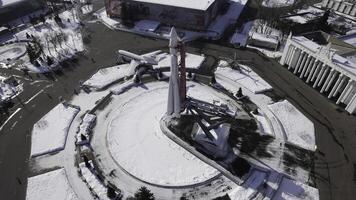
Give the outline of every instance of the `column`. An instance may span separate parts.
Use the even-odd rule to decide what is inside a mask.
[[[289,71],[291,68],[295,68],[298,61],[301,55],[301,50],[296,48],[295,46],[295,49],[293,57],[291,60],[290,64],[288,68]]]
[[[356,111],[356,94],[354,94],[351,100],[348,104],[346,108],[346,111],[350,113],[350,114],[354,114]]]
[[[319,63],[311,79],[311,81],[315,81],[315,80],[320,72],[323,66],[323,64],[320,60]]]
[[[339,85],[336,89],[333,95],[333,97],[336,97],[337,95],[338,94],[345,83],[347,79],[347,76],[343,75],[343,77]]]
[[[306,52],[301,51],[303,52],[301,52],[296,65],[295,64],[294,72],[292,73],[296,74],[299,66],[300,66],[300,65],[306,54],[304,53]]]
[[[333,9],[337,11],[340,5],[340,2],[335,1],[333,7]]]
[[[321,78],[327,69],[327,66],[326,65],[322,65],[321,69],[317,76],[317,79],[314,83],[313,88],[316,88],[318,86],[318,82],[319,83]]]
[[[302,61],[301,60],[299,67],[298,65],[296,69],[295,67],[294,74],[295,74],[301,71],[304,66],[305,62],[306,60],[307,62],[308,54],[304,52],[304,55]]]
[[[327,6],[329,2],[329,0],[323,0],[322,3],[322,7],[327,7]]]
[[[334,96],[334,94],[337,88],[339,88],[339,86],[341,82],[341,80],[345,77],[341,74],[340,74],[335,84],[332,88],[328,96],[329,99]]]
[[[316,58],[315,61],[311,69],[307,78],[306,84],[307,83],[309,83],[316,71],[317,70],[320,63],[320,60],[319,62]]]
[[[292,58],[293,59],[295,52],[295,48],[292,44],[291,46],[291,51],[289,56],[286,61],[286,64],[289,66],[291,62]]]
[[[331,8],[333,5],[333,0],[330,0],[328,3],[327,8]]]
[[[356,4],[355,4],[352,9],[350,13],[351,16],[355,17],[356,15]]]
[[[295,55],[296,55],[296,49],[293,45],[292,50],[292,52],[290,57],[287,62],[287,65],[290,66],[291,65]]]
[[[347,85],[344,89],[336,103],[337,104],[339,104],[344,101],[345,98],[344,97],[350,92],[350,88],[352,84],[352,80],[350,79]]]
[[[282,59],[281,57],[280,64],[283,65],[286,63],[286,60],[289,54],[291,49],[290,47],[291,47],[289,42],[287,40],[287,43],[283,52]]]
[[[345,7],[345,3],[343,2],[341,2],[341,5],[339,6],[339,10],[342,14],[344,11]]]
[[[313,56],[306,71],[304,75],[304,79],[305,77],[309,77],[308,76],[312,70],[315,65],[316,65],[317,61]]]
[[[299,67],[297,72],[300,73],[301,73],[302,69],[305,67],[306,63],[306,62],[310,57],[306,52],[306,54],[305,59],[304,57],[301,63],[300,67]]]
[[[344,14],[348,14],[347,15],[350,13],[351,9],[351,5],[349,3],[345,2],[346,6],[345,11],[344,9]]]
[[[319,82],[317,86],[319,87],[324,83],[324,79],[326,78],[327,73],[330,73],[328,72],[332,70],[328,67],[327,67],[323,73]]]
[[[342,101],[342,102],[346,104],[346,105],[349,104],[352,98],[355,94],[356,92],[355,81],[353,81],[351,85],[348,93],[347,93]]]
[[[335,70],[331,70],[333,71],[329,74],[328,78],[323,87],[321,93],[326,92],[328,91],[335,78],[337,74],[337,71]]]
[[[314,58],[311,56],[309,57],[308,58],[308,59],[303,69],[301,75],[300,73],[300,78],[303,78],[307,70],[310,69],[310,68],[313,63]]]

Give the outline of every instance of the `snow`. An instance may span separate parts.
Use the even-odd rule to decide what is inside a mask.
[[[226,29],[229,25],[236,22],[245,6],[247,4],[248,0],[230,0],[229,2],[231,3],[229,8],[226,14],[224,15],[220,15],[209,25],[208,29],[211,32],[207,34],[207,37],[211,37],[217,39],[221,37]]]
[[[85,14],[83,15],[88,14],[92,12],[93,12],[93,5],[89,4],[82,6],[81,9],[82,14]]]
[[[135,29],[139,31],[149,31],[153,32],[156,31],[156,30],[160,24],[160,22],[149,20],[141,20],[135,23]]]
[[[123,79],[126,75],[128,70],[129,64],[122,64],[124,65],[120,65],[107,68],[103,68],[101,69],[90,78],[82,84],[99,90],[100,90],[115,82],[116,81]]]
[[[157,4],[170,6],[175,7],[179,7],[191,9],[200,10],[206,10],[217,0],[193,0],[195,1],[187,0],[178,0],[180,1],[174,0],[134,0],[134,1],[146,3]]]
[[[6,6],[16,3],[18,3],[25,0],[1,0],[0,3],[0,8]]]
[[[289,6],[294,4],[295,0],[263,0],[262,3],[263,6],[268,7],[280,7]]]
[[[191,69],[198,69],[202,65],[205,60],[206,59],[204,55],[198,55],[194,54],[186,53],[186,68]],[[170,58],[171,58],[169,54],[165,53],[164,53],[157,55],[158,60],[159,59],[158,65],[154,66],[153,67],[153,68],[157,68],[170,67]],[[178,60],[180,60],[180,54],[178,57]]]
[[[62,168],[57,170],[36,176],[28,179],[27,191],[26,200],[78,200],[77,196],[71,187],[67,178],[66,171]]]
[[[168,84],[163,81],[158,83],[151,83],[136,87],[120,95],[120,103],[111,103],[116,107],[111,113],[110,123],[107,128],[107,142],[109,146],[109,150],[116,161],[129,173],[138,178],[147,182],[170,186],[177,186],[197,184],[205,181],[218,175],[218,171],[201,161],[165,136],[160,129],[159,120],[165,115],[168,90]],[[210,94],[208,98],[206,88],[198,84],[189,83],[187,87],[195,91],[187,94],[194,94],[195,97],[200,96],[213,100],[214,96]]]
[[[79,20],[76,15],[77,11],[75,9],[71,9],[59,14],[60,18],[61,18],[64,25],[64,28],[57,25],[54,19],[47,19],[45,24],[40,23],[34,26],[29,27],[15,34],[16,39],[12,39],[13,41],[17,40],[27,40],[26,33],[30,34],[34,36],[38,39],[41,44],[43,48],[43,53],[41,56],[45,58],[45,55],[53,58],[55,63],[49,67],[45,62],[40,62],[41,66],[37,67],[30,63],[27,55],[22,59],[26,68],[35,73],[45,73],[54,69],[58,68],[58,62],[74,57],[76,53],[84,51],[84,45],[82,40],[82,36],[80,30]],[[60,42],[52,42],[56,36],[62,34],[67,39]],[[70,22],[67,21],[69,18]]]
[[[15,60],[22,56],[26,53],[26,48],[24,43],[14,43],[16,44],[11,44],[3,46],[0,46],[0,62],[7,62],[7,59]]]
[[[257,40],[264,42],[272,43],[273,44],[277,44],[279,43],[277,39],[266,34],[256,33],[258,32],[254,32],[251,34],[251,38]]]
[[[257,121],[257,122],[260,132],[261,135],[266,135],[274,137],[274,134],[270,124],[269,123],[268,119],[260,110],[258,114],[255,114],[251,113]]]
[[[34,126],[32,132],[31,156],[34,157],[63,150],[65,147],[68,131],[72,121],[79,111],[78,109],[70,106],[66,106],[63,103],[59,104],[37,122]]]
[[[79,164],[79,168],[83,177],[85,181],[95,194],[98,195],[100,200],[109,200],[109,198],[107,196],[107,189],[102,183],[99,179],[91,170],[87,168],[84,162]],[[92,166],[91,160],[90,163]]]
[[[318,200],[319,198],[319,194],[318,189],[309,186],[300,182],[295,181],[284,177],[273,199],[276,200],[292,199],[299,200]]]
[[[24,85],[20,84],[16,86],[15,86],[11,84],[6,83],[3,81],[7,78],[0,76],[0,102],[3,101],[8,100],[15,97],[17,95],[23,91],[23,86]]]
[[[82,123],[79,128],[79,131],[76,136],[76,143],[81,145],[82,144],[88,143],[90,139],[91,135],[90,136],[91,130],[95,124],[96,116],[92,114],[86,114],[83,119],[82,122]],[[84,141],[83,141],[81,135],[83,135],[88,139]]]
[[[241,71],[232,69],[233,68],[227,67],[218,67],[216,71],[215,72],[216,75],[220,75],[230,79],[231,80],[239,84],[240,84],[247,89],[254,93],[260,93],[266,91],[272,90],[272,86],[271,86],[254,72],[248,67],[243,65],[241,65]],[[237,92],[238,88],[237,88],[233,91],[234,95]]]
[[[287,139],[289,143],[300,147],[308,150],[315,151],[315,137],[314,124],[307,118],[296,108],[292,104],[286,100],[269,105],[271,111],[278,119],[282,125],[284,129]]]

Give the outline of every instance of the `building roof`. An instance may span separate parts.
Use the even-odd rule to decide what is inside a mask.
[[[18,3],[22,1],[25,1],[23,0],[0,0],[0,8],[3,7],[8,6],[13,4]]]
[[[147,3],[157,4],[170,6],[175,7],[179,7],[192,9],[199,10],[206,10],[217,0],[131,0],[133,1]]]

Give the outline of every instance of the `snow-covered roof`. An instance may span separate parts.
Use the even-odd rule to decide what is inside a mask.
[[[189,9],[202,10],[206,10],[216,1],[214,0],[132,0],[134,1],[146,3],[158,4],[176,7],[189,8]]]
[[[27,1],[25,0],[1,0],[0,3],[0,8],[3,7],[13,4],[18,3],[22,1]]]
[[[335,65],[339,67],[345,71],[350,73],[356,76],[356,63],[353,62],[352,59],[349,59],[337,54],[338,53],[333,53],[335,54],[332,54],[331,62]],[[303,36],[293,36],[292,40],[295,42],[296,42],[308,49],[316,53],[321,50],[322,46],[311,40],[310,40]]]

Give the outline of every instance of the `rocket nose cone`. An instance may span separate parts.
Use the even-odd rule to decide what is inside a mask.
[[[171,28],[170,37],[170,46],[176,46],[176,45],[178,42],[178,35],[175,28],[173,27]]]

